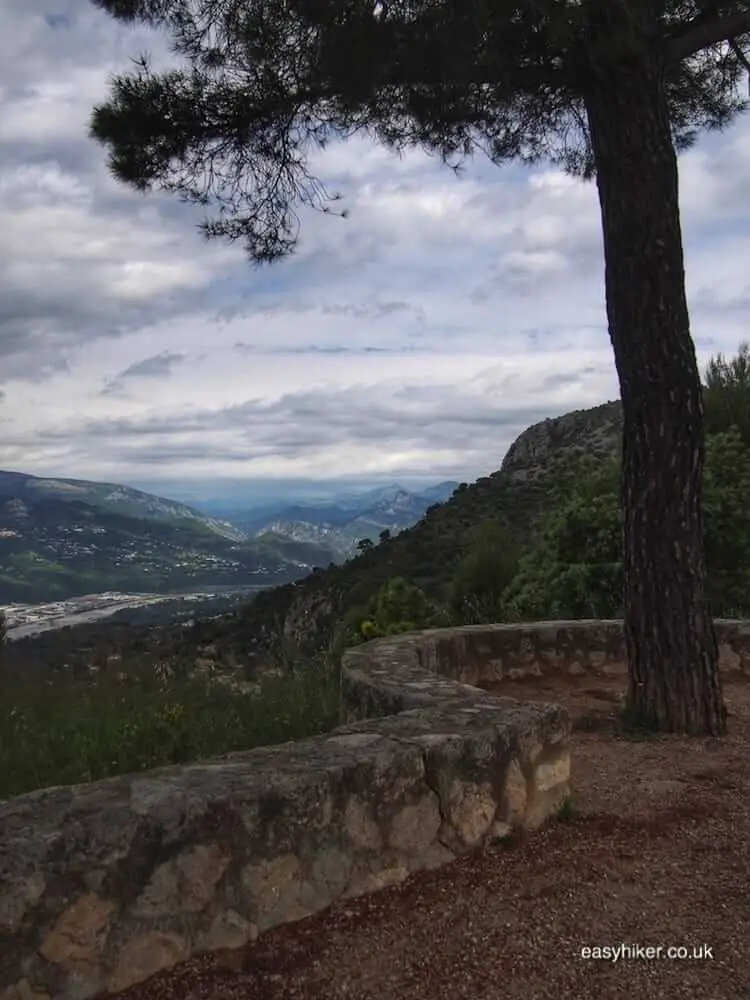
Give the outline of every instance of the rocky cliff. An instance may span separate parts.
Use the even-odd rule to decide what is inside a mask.
[[[569,412],[557,418],[545,420],[530,427],[519,435],[506,454],[501,467],[501,473],[518,481],[533,480],[546,474],[553,465],[576,456],[588,456],[592,458],[606,460],[619,452],[623,426],[621,402],[617,399],[593,408]]]

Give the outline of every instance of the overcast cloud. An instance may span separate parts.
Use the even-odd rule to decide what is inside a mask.
[[[497,168],[477,160],[458,178],[435,161],[417,153],[399,158],[362,139],[331,147],[313,164],[318,177],[343,194],[350,218],[310,217],[295,258],[259,272],[249,268],[239,248],[203,241],[196,228],[201,213],[160,195],[140,196],[114,182],[107,173],[104,151],[86,137],[91,108],[106,96],[108,78],[146,48],[165,60],[162,38],[118,25],[84,0],[4,0],[0,23],[0,467],[38,474],[107,479],[141,485],[173,483],[176,495],[203,481],[425,476],[471,480],[497,469],[513,438],[531,422],[614,398],[619,394],[605,321],[601,240],[595,188],[548,169]],[[681,159],[682,206],[693,329],[702,366],[716,350],[731,354],[746,335],[750,292],[750,115],[722,135],[707,137]]]

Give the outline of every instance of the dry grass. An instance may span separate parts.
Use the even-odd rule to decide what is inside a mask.
[[[502,694],[568,703],[576,723],[573,739],[573,808],[545,830],[511,846],[488,849],[374,895],[346,901],[300,923],[275,929],[241,952],[198,959],[120,995],[122,1000],[506,1000],[608,1000],[620,997],[630,1000],[750,1000],[750,779],[750,685],[733,681],[725,690],[731,730],[727,740],[625,739],[616,736],[615,715],[620,681],[583,679],[563,685],[529,681],[502,686]],[[713,959],[589,961],[581,957],[582,948],[617,944],[712,947]]]

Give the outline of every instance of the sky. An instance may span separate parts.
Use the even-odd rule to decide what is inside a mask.
[[[183,498],[220,495],[246,486],[269,494],[293,484],[474,479],[498,469],[510,444],[525,426],[619,396],[605,316],[601,234],[595,187],[543,166],[532,169],[471,161],[459,177],[419,151],[400,157],[364,139],[341,142],[314,156],[310,167],[329,189],[340,192],[349,217],[307,216],[296,256],[260,271],[249,267],[240,246],[205,241],[197,229],[203,213],[162,193],[138,194],[116,182],[107,171],[106,151],[87,136],[91,109],[107,97],[108,80],[146,49],[163,65],[169,64],[167,37],[117,23],[84,0],[2,0],[0,27],[0,467],[33,474],[117,481]],[[718,350],[731,356],[746,336],[750,298],[750,113],[721,135],[706,136],[680,160],[682,216],[693,332],[701,366]]]

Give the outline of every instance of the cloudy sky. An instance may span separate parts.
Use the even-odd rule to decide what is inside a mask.
[[[104,150],[86,137],[91,108],[106,97],[108,78],[146,48],[157,55],[165,49],[162,38],[118,25],[84,0],[2,0],[0,45],[0,467],[38,474],[114,480],[183,496],[212,495],[240,480],[274,484],[296,480],[447,478],[471,480],[497,469],[512,440],[531,422],[617,397],[618,390],[605,322],[601,241],[595,189],[548,169],[498,168],[477,160],[459,177],[419,153],[400,159],[365,141],[341,143],[315,158],[315,173],[344,196],[350,218],[311,217],[295,258],[259,271],[249,268],[239,247],[204,242],[196,228],[201,213],[160,195],[138,195],[118,185],[107,173]],[[748,332],[750,297],[750,114],[722,136],[707,137],[681,160],[682,205],[693,328],[702,366],[716,350],[732,354]]]

